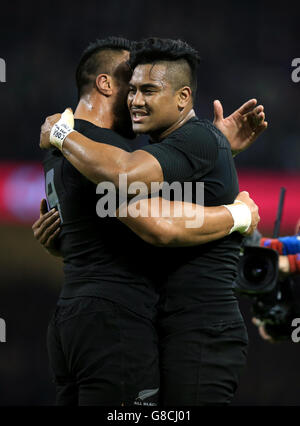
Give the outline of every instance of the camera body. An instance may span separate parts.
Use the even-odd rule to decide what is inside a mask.
[[[239,294],[249,296],[252,300],[253,315],[263,321],[267,332],[275,340],[284,340],[290,338],[292,330],[291,325],[292,319],[299,315],[300,311],[299,306],[300,296],[297,283],[295,278],[289,277],[282,278],[279,273],[279,268],[278,264],[279,256],[275,250],[263,247],[251,246],[245,245],[240,255],[237,276],[234,285],[234,290]]]

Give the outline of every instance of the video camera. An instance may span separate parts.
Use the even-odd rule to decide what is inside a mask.
[[[263,321],[267,333],[275,340],[284,340],[290,338],[292,332],[291,323],[294,317],[300,317],[300,276],[296,277],[288,277],[282,278],[279,273],[279,255],[275,250],[263,247],[253,245],[253,237],[250,241],[246,239],[245,243],[242,249],[238,266],[238,271],[234,289],[239,294],[249,296],[252,300],[253,315]],[[273,239],[278,237],[281,219],[285,189],[282,187],[277,218],[273,235]],[[261,238],[256,237],[257,241]]]

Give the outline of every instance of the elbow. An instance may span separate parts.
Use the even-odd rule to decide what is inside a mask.
[[[108,169],[106,171],[106,179],[104,180],[111,182],[114,186],[116,190],[124,189],[128,190],[130,171],[126,165],[126,163],[124,164],[119,164],[119,163]],[[98,179],[96,183],[98,183],[102,180],[103,182],[103,174],[101,169],[97,170],[94,171],[96,172],[95,177]]]
[[[120,174],[125,173],[122,167],[116,167],[109,169],[103,170],[103,168],[97,164],[94,164],[94,166],[90,168],[90,178],[89,178],[93,183],[97,185],[104,182],[109,182],[113,184],[116,190],[119,190],[120,184],[124,183],[121,178],[120,180]]]
[[[148,236],[148,242],[153,245],[157,247],[171,247],[176,246],[177,238],[176,234],[170,226],[158,226],[160,227],[156,227],[154,231]]]
[[[172,241],[169,239],[163,236],[158,236],[157,235],[149,237],[149,241],[148,242],[152,245],[156,246],[157,247],[171,247],[172,245]]]
[[[84,174],[90,181],[97,185],[103,181],[103,172],[97,163],[93,163],[95,164],[90,164],[87,170]]]
[[[132,164],[128,161],[124,160],[122,163],[118,163],[114,168],[113,175],[114,179],[114,183],[118,190],[121,184],[123,188],[127,187],[127,190],[131,184],[137,184],[137,189],[131,190],[135,191],[132,194],[132,191],[128,193],[128,197],[131,198],[135,195],[142,195],[140,194],[148,195],[148,192],[143,181],[143,177],[141,182],[138,177],[140,175],[137,165]]]

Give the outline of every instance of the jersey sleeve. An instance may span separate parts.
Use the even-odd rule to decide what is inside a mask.
[[[198,181],[211,170],[213,169],[218,155],[218,143],[216,134],[211,129],[196,123],[192,123],[182,127],[173,132],[172,134],[161,142],[141,148],[148,152],[156,158],[160,164],[163,172],[164,181],[170,183],[176,181],[182,182],[187,181]]]

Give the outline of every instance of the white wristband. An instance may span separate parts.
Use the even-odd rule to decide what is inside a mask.
[[[252,217],[251,212],[248,206],[244,203],[238,200],[237,200],[233,203],[235,204],[224,205],[230,212],[232,215],[234,222],[234,224],[232,228],[229,233],[230,234],[233,232],[237,231],[241,233],[242,233],[246,232],[249,228],[251,224],[252,220]]]
[[[62,146],[65,139],[68,135],[70,133],[74,131],[75,130],[71,127],[61,118],[57,123],[55,123],[51,130],[50,135],[50,143],[60,150],[62,150]]]
[[[62,146],[65,139],[68,135],[70,133],[75,130],[74,129],[74,116],[72,111],[70,108],[66,108],[64,112],[62,114],[60,120],[56,123],[54,125],[51,130],[50,135],[50,143],[59,149],[62,150]]]

